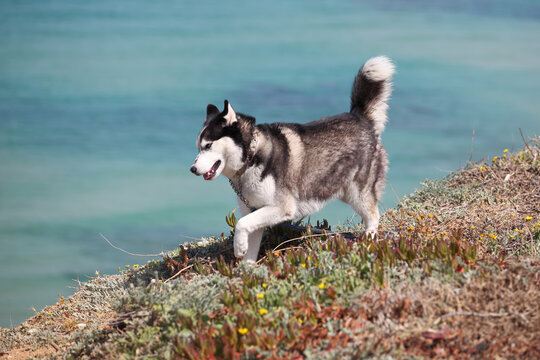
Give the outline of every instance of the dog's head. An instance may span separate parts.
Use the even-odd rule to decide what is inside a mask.
[[[202,129],[197,138],[196,143],[199,152],[190,170],[196,175],[203,175],[204,180],[212,180],[218,177],[222,173],[228,177],[232,177],[239,170],[243,167],[251,138],[245,134],[247,127],[243,124],[254,124],[254,119],[244,115],[236,113],[229,102],[225,99],[224,110],[220,111],[215,105],[209,104],[207,107],[207,115]]]

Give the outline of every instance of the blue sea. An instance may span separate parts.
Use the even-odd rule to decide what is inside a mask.
[[[439,178],[473,160],[500,155],[504,149],[517,150],[524,146],[518,128],[528,137],[540,133],[540,2],[536,0],[440,0],[378,1],[326,0],[195,1],[39,0],[1,0],[0,9],[0,327],[15,326],[39,309],[75,292],[75,278],[84,281],[98,272],[111,274],[127,264],[143,263],[149,259],[132,257],[110,247],[99,234],[127,251],[148,254],[175,248],[189,237],[207,236],[229,231],[223,217],[235,207],[234,194],[224,177],[208,183],[188,172],[196,153],[195,138],[201,126],[208,102],[222,106],[224,98],[230,100],[237,111],[254,115],[259,122],[305,122],[348,110],[351,84],[360,66],[370,57],[383,54],[392,58],[397,67],[389,123],[383,137],[391,162],[388,185],[381,210],[388,209],[426,178]],[[328,218],[333,225],[361,221],[348,206],[335,202],[311,219]]]

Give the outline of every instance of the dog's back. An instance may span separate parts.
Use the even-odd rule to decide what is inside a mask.
[[[369,204],[378,203],[383,189],[388,162],[386,152],[382,146],[380,136],[387,120],[386,114],[387,104],[391,90],[390,78],[395,70],[392,64],[386,57],[377,57],[369,60],[360,70],[355,79],[352,91],[350,112],[324,118],[306,124],[290,123],[258,124],[257,129],[263,134],[262,141],[271,142],[266,147],[272,148],[264,174],[272,175],[282,188],[292,192],[301,201],[319,200],[323,202],[337,196],[350,204],[351,192],[365,194],[370,198]]]

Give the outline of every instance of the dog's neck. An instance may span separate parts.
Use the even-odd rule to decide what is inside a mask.
[[[235,182],[239,182],[240,177],[244,174],[248,167],[253,166],[253,159],[257,150],[257,136],[254,134],[251,138],[249,145],[243,149],[244,151],[241,162],[236,165],[241,167],[237,168],[225,168],[222,173],[224,175],[231,180]]]

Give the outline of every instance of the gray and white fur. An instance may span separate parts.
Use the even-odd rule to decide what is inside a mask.
[[[379,219],[378,204],[383,190],[388,166],[387,154],[382,145],[380,136],[387,121],[387,105],[392,89],[391,79],[395,67],[387,57],[379,56],[368,60],[359,71],[353,83],[350,111],[304,124],[286,123],[256,124],[253,117],[236,112],[226,99],[223,112],[212,104],[208,105],[206,120],[196,142],[199,152],[190,170],[195,174],[203,176],[205,180],[212,180],[223,174],[229,178],[238,196],[238,203],[243,216],[236,225],[234,240],[234,252],[236,256],[250,262],[256,261],[264,228],[307,215],[319,210],[331,199],[337,198],[349,204],[364,220],[366,231],[373,235],[377,232]]]

